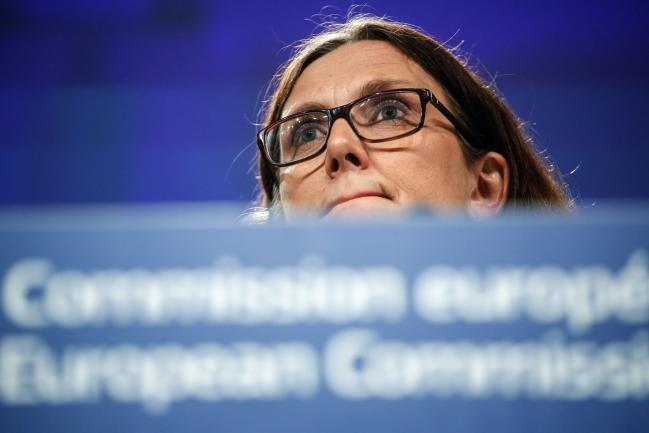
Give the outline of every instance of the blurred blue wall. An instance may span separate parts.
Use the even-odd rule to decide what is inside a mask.
[[[54,2],[25,0],[0,3],[0,206],[55,203],[250,200],[255,196],[253,167],[255,122],[265,84],[289,52],[281,47],[313,32],[314,23],[306,19],[322,11],[316,2],[273,2],[269,1],[219,2],[203,0],[94,1],[68,0]],[[453,45],[463,41],[463,47],[495,77],[504,96],[534,130],[539,148],[547,151],[562,172],[578,171],[565,177],[582,204],[594,199],[649,199],[649,107],[649,6],[643,1],[546,2],[530,3],[511,0],[450,2],[374,1],[365,10],[415,24]],[[327,1],[323,12],[345,14],[351,2]]]

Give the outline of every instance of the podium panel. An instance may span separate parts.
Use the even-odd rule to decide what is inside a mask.
[[[109,209],[95,208],[0,213],[0,427],[6,432],[205,432],[392,432],[649,431],[649,212],[645,208],[593,211],[580,215],[507,215],[482,222],[450,217],[415,216],[405,220],[251,225],[236,223],[229,210],[190,207]]]

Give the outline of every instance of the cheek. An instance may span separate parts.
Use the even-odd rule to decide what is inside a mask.
[[[459,145],[455,139],[442,141],[438,140],[425,140],[419,144],[415,143],[402,151],[394,153],[390,163],[384,164],[383,172],[397,188],[400,203],[404,205],[421,204],[440,208],[461,206],[468,198],[468,192],[469,172]]]
[[[324,183],[318,181],[317,173],[310,173],[304,168],[309,168],[308,164],[303,166],[297,165],[288,167],[281,170],[279,178],[280,182],[279,189],[281,198],[284,205],[290,207],[310,208],[317,203],[317,199],[321,197],[325,187]]]

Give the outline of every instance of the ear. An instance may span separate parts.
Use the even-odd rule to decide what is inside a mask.
[[[487,153],[474,162],[470,169],[473,175],[473,179],[469,196],[468,207],[468,211],[471,216],[479,218],[491,216],[496,214],[503,208],[507,198],[509,182],[509,166],[504,157],[500,154],[492,151]]]

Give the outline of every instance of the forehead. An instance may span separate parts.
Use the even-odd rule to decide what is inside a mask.
[[[400,87],[423,87],[431,89],[436,94],[440,93],[439,86],[430,74],[392,45],[383,41],[359,41],[344,45],[317,59],[304,70],[296,82],[292,91],[284,106],[283,115],[290,114],[301,110],[295,108],[305,103],[314,103],[329,107],[344,104],[362,96],[360,92],[364,84],[376,80],[386,80],[404,82]]]

